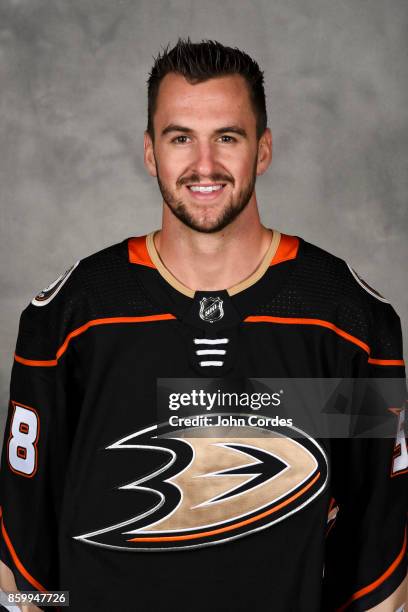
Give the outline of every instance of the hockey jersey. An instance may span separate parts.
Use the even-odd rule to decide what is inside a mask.
[[[10,385],[10,400],[3,444],[0,478],[1,526],[0,558],[12,571],[20,591],[69,591],[71,611],[232,611],[311,612],[341,610],[367,610],[385,601],[402,585],[407,572],[407,445],[404,427],[405,375],[399,317],[388,301],[368,286],[345,261],[300,238],[275,231],[269,248],[256,272],[235,286],[212,291],[191,291],[169,272],[155,248],[154,233],[125,239],[79,261],[32,299],[21,315]],[[193,432],[193,420],[182,420],[183,404],[168,411],[178,422],[171,430],[160,405],[167,388],[191,389],[246,388],[252,379],[324,379],[395,378],[403,382],[394,406],[395,438],[356,437],[319,438],[287,426],[270,436],[274,428],[246,421],[219,433],[206,408]]]

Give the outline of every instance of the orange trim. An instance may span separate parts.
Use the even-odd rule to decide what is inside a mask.
[[[403,359],[400,360],[394,359],[387,360],[383,359],[379,359],[369,358],[367,362],[375,365],[386,366],[405,366],[405,363]]]
[[[339,508],[336,501],[334,497],[331,497],[327,517],[327,523],[330,523],[326,530],[325,537],[327,537],[334,525],[336,521]],[[330,518],[330,514],[337,508],[337,510],[335,514],[332,518]]]
[[[157,268],[151,259],[147,249],[146,242],[146,235],[141,236],[128,238],[128,251],[129,261],[132,263],[147,266],[153,268]]]
[[[309,318],[294,318],[278,317],[266,315],[260,315],[258,316],[249,316],[244,319],[244,322],[267,322],[285,324],[301,324],[321,326],[331,330],[345,339],[355,344],[361,348],[370,355],[370,349],[368,345],[362,341],[334,325],[333,323],[324,320]]]
[[[299,246],[299,242],[300,242],[298,237],[285,234],[281,234],[280,242],[277,250],[270,264],[270,266],[274,265],[296,258],[298,253]]]
[[[47,589],[46,589],[34,578],[31,575],[25,568],[19,559],[15,550],[8,535],[4,524],[4,520],[2,514],[2,510],[0,506],[1,527],[2,533],[6,544],[9,550],[11,556],[16,567],[19,571],[26,579],[31,584],[38,590],[44,592],[48,593]]]
[[[407,469],[396,472],[391,474],[391,477],[394,478],[400,476],[400,475],[408,473],[408,467]]]
[[[336,522],[336,516],[331,522],[329,526],[326,530],[325,537],[327,537],[332,529]]]
[[[367,586],[354,593],[344,605],[338,608],[336,612],[343,612],[351,603],[367,594],[371,592],[383,583],[394,571],[404,557],[407,543],[407,528],[405,528],[403,545],[400,552],[396,558],[393,562],[383,574],[376,580]]]
[[[58,350],[56,355],[57,361],[66,350],[71,339],[83,333],[93,326],[120,323],[136,323],[163,320],[176,319],[176,317],[169,313],[164,314],[128,317],[111,317],[92,320],[69,333],[64,342]]]
[[[153,268],[157,268],[150,257],[146,244],[147,235],[141,235],[143,236],[132,237],[128,239],[128,256],[131,263],[147,266]],[[282,262],[296,258],[298,251],[300,242],[298,237],[285,234],[281,234],[280,242],[277,250],[269,265],[275,265]]]
[[[33,360],[27,359],[17,355],[18,354],[14,353],[14,357],[16,361],[23,364],[23,365],[47,367],[56,366],[58,362],[57,361],[56,359],[48,360]]]
[[[333,497],[331,497],[330,504],[329,503],[328,515],[334,506],[336,502],[335,498]]]
[[[47,366],[52,365],[56,366],[58,364],[58,360],[66,350],[71,339],[83,333],[93,326],[120,323],[139,323],[164,320],[173,320],[177,318],[169,313],[163,314],[129,317],[112,317],[92,320],[69,333],[60,348],[58,349],[55,360],[39,361],[25,359],[16,355],[15,356],[16,360],[30,366]]]
[[[150,315],[135,317],[111,317],[92,320],[78,328],[70,332],[57,352],[56,359],[46,360],[33,360],[24,358],[14,353],[15,360],[25,365],[45,367],[55,366],[58,364],[58,360],[65,351],[71,339],[86,331],[90,327],[98,325],[117,323],[129,323],[146,322],[162,320],[175,320],[177,317],[169,312],[164,314]],[[367,344],[336,326],[332,323],[324,320],[308,318],[294,318],[278,317],[266,315],[253,315],[245,318],[242,322],[251,323],[266,322],[271,323],[290,324],[314,325],[328,328],[345,339],[357,345],[370,355],[371,349]],[[404,360],[386,360],[369,358],[367,362],[378,365],[395,366],[401,365],[404,366]]]
[[[316,476],[302,489],[292,496],[277,506],[255,516],[231,525],[210,531],[179,536],[167,536],[149,537],[133,538],[127,541],[134,542],[152,542],[175,541],[195,539],[199,537],[206,537],[229,531],[235,530],[238,528],[254,522],[271,514],[272,514],[281,508],[287,505],[293,500],[300,496],[312,486],[320,477],[320,472],[318,472]]]
[[[167,314],[153,315],[148,315],[141,317],[108,317],[105,319],[94,319],[93,321],[89,321],[68,334],[63,343],[57,351],[57,359],[59,359],[65,352],[72,338],[74,338],[87,331],[90,327],[94,327],[96,325],[108,325],[112,323],[146,323],[152,321],[164,321],[177,318],[174,315],[165,313]]]
[[[249,316],[244,319],[244,322],[267,322],[285,324],[301,324],[322,326],[330,329],[345,339],[357,345],[370,355],[371,351],[370,347],[361,340],[339,328],[332,323],[324,320],[307,318],[295,318],[277,317],[266,315],[256,315],[252,316]],[[394,360],[376,359],[369,357],[368,359],[368,363],[384,366],[405,366],[404,360]]]

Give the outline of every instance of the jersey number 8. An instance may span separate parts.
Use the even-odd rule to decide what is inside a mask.
[[[33,408],[12,402],[14,408],[14,412],[12,417],[10,434],[8,442],[8,459],[10,467],[15,473],[28,477],[34,476],[37,468],[37,444],[39,433],[39,418],[37,412]]]

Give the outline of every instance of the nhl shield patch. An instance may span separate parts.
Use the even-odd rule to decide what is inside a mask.
[[[223,301],[220,297],[216,296],[217,297],[210,296],[212,297],[203,297],[200,301],[200,308],[199,315],[202,320],[211,323],[221,319],[224,315],[223,305]]]

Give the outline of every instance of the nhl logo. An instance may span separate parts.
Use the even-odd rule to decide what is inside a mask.
[[[218,297],[208,297],[210,298],[203,297],[200,301],[200,308],[199,315],[202,320],[212,323],[220,319],[224,316],[223,304],[223,300]]]

